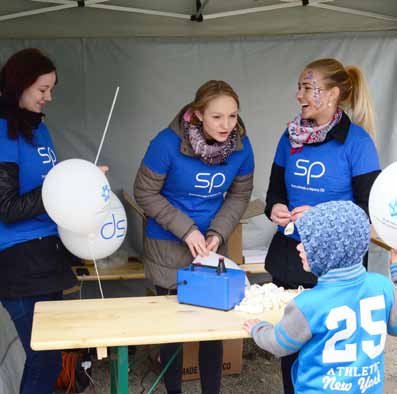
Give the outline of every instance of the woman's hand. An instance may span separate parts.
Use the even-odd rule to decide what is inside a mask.
[[[291,214],[288,209],[288,207],[284,204],[278,203],[273,206],[270,217],[273,223],[277,224],[284,227],[291,221]]]
[[[216,236],[211,236],[207,238],[206,242],[206,246],[208,251],[211,251],[216,253],[219,247],[220,243],[220,241],[218,237]]]
[[[261,321],[262,320],[256,319],[252,319],[245,321],[243,324],[243,329],[248,332],[249,335],[251,332],[252,327]]]
[[[295,222],[297,220],[307,211],[312,207],[308,205],[304,205],[294,208],[291,212],[291,221]]]
[[[201,257],[209,256],[209,252],[207,248],[206,241],[202,233],[198,230],[193,230],[185,239],[185,241],[189,248],[191,253],[194,258],[198,255]]]
[[[105,175],[108,170],[109,172],[109,167],[107,166],[98,166],[99,170],[100,169]]]

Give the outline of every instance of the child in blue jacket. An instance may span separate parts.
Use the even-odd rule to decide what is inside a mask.
[[[316,394],[320,392],[333,393],[347,392],[352,393],[382,393],[384,369],[383,355],[387,333],[397,336],[397,315],[396,292],[392,282],[387,278],[379,274],[366,272],[361,262],[368,248],[370,239],[370,226],[367,216],[363,210],[350,201],[332,201],[318,205],[305,213],[296,223],[302,242],[297,246],[304,270],[311,272],[319,278],[316,286],[301,293],[286,307],[282,320],[275,326],[265,321],[251,320],[245,322],[244,327],[252,336],[258,346],[280,357],[299,352],[298,358],[293,364],[291,372],[295,393]],[[397,264],[391,264],[392,277],[397,279]],[[391,261],[397,260],[397,254],[393,251]]]

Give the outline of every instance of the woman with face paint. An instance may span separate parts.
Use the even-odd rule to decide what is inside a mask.
[[[373,141],[374,133],[374,121],[373,110],[366,82],[362,73],[356,66],[344,66],[336,59],[319,59],[307,65],[299,77],[296,97],[301,108],[297,117],[289,123],[279,142],[272,167],[266,199],[265,215],[278,226],[278,230],[272,239],[266,259],[265,268],[271,273],[274,284],[287,288],[296,288],[300,285],[309,288],[316,284],[317,278],[311,273],[304,271],[296,247],[301,240],[293,223],[312,206],[332,200],[350,200],[357,204],[368,214],[368,202],[370,189],[380,170],[377,152]],[[296,356],[292,355],[281,359],[284,389],[284,394],[294,393],[290,377],[291,366]]]
[[[242,216],[248,204],[253,186],[254,157],[252,149],[243,123],[239,115],[239,98],[230,85],[223,81],[210,80],[197,90],[194,101],[184,107],[167,128],[161,131],[151,142],[135,179],[134,192],[136,201],[148,216],[144,249],[145,274],[153,283],[158,295],[176,294],[176,270],[190,264],[196,255],[205,256],[211,251],[225,255],[227,239]],[[220,394],[223,351],[221,341],[200,342],[199,363],[202,394]],[[164,376],[167,394],[181,394],[182,356],[179,352]],[[179,348],[177,344],[169,344],[161,347],[160,352],[161,363],[163,368]]]
[[[41,198],[41,189],[44,178],[56,162],[54,148],[48,129],[42,121],[44,115],[42,111],[46,104],[52,100],[52,93],[57,80],[56,68],[52,61],[37,49],[24,49],[11,56],[1,70],[0,79],[0,266],[0,302],[8,312],[14,324],[26,354],[26,359],[19,394],[52,394],[55,382],[61,369],[61,351],[32,351],[30,344],[34,304],[39,301],[59,300],[62,296],[62,290],[73,287],[76,281],[70,266],[72,257],[66,250],[58,237],[57,226],[46,213]]]

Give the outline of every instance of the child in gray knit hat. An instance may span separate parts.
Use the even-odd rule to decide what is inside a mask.
[[[362,258],[367,251],[370,239],[370,225],[365,212],[351,201],[332,201],[315,206],[305,213],[296,223],[302,242],[297,246],[305,271],[314,273],[318,278],[318,284],[312,289],[305,290],[286,306],[282,320],[275,326],[265,321],[249,320],[243,326],[252,336],[257,345],[279,357],[299,352],[298,358],[293,365],[291,372],[295,393],[316,394],[321,392],[332,393],[348,392],[353,393],[382,393],[384,369],[383,354],[387,333],[397,336],[397,294],[392,282],[387,278],[379,274],[366,272],[362,264]],[[397,265],[392,264],[392,278],[397,279]]]

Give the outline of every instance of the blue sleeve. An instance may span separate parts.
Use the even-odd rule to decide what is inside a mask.
[[[273,327],[273,325],[265,321],[258,323],[252,327],[250,333],[257,345],[263,349],[270,352],[278,357],[281,357],[298,352],[312,337],[311,329],[307,320],[302,312],[293,300],[285,308],[283,317],[280,322]]]
[[[158,174],[163,175],[168,173],[170,168],[171,162],[171,158],[169,146],[175,138],[178,139],[178,138],[172,130],[165,129],[158,134],[150,143],[143,160],[144,165],[148,167],[152,171]]]
[[[361,129],[361,132],[357,139],[353,139],[350,143],[350,161],[351,165],[352,177],[362,175],[374,171],[380,170],[380,167],[378,155],[375,145],[372,139],[365,131]]]
[[[8,136],[7,128],[5,120],[0,120],[0,162],[13,162],[18,163],[18,139],[10,139]]]
[[[249,140],[247,136],[245,136],[242,140],[242,142],[244,146],[244,150],[246,153],[246,158],[243,163],[238,172],[237,176],[244,176],[250,174],[254,171],[254,154]]]
[[[286,156],[289,152],[290,148],[290,144],[287,136],[285,131],[282,135],[279,141],[276,151],[274,161],[278,166],[283,167],[285,168],[286,164]]]

